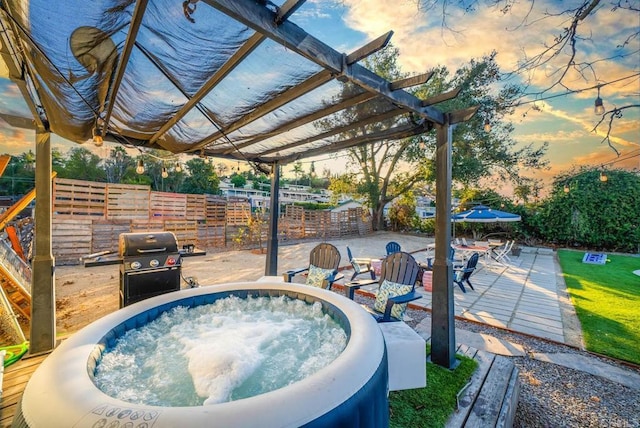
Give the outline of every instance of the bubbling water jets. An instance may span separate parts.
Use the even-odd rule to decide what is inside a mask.
[[[285,297],[262,297],[242,299],[232,296],[212,303],[191,308],[176,307],[141,328],[129,331],[109,350],[104,353],[94,375],[94,382],[104,392],[116,398],[135,403],[168,406],[189,406],[218,403],[246,398],[280,388],[309,376],[326,366],[344,350],[347,340],[346,333],[333,319],[322,311],[322,305],[318,302],[311,305],[302,301]]]

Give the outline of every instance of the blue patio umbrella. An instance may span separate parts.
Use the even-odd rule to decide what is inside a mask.
[[[513,222],[521,220],[521,216],[514,214],[490,208],[484,205],[477,205],[471,209],[451,216],[452,222],[464,222],[493,223],[491,222]],[[455,238],[455,225],[453,228],[453,235]]]
[[[451,216],[453,222],[479,222],[483,223],[500,222],[513,222],[521,220],[521,216],[503,211],[492,209],[484,205],[478,205],[469,210]]]

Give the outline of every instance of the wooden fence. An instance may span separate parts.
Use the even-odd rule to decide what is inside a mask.
[[[248,221],[255,218],[247,198],[226,198],[215,195],[193,195],[151,191],[149,186],[100,183],[56,178],[53,187],[53,201],[52,238],[54,255],[58,264],[77,263],[82,256],[103,251],[117,251],[119,234],[131,232],[167,231],[174,232],[180,245],[193,244],[202,249],[223,248],[232,242],[237,246],[253,247],[267,234],[268,221]],[[367,212],[359,208],[338,212],[305,210],[301,207],[287,205],[279,220],[279,238],[283,240],[312,238],[317,239],[340,238],[371,233],[371,220]]]

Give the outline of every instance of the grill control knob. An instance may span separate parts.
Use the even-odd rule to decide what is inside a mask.
[[[136,261],[132,262],[131,263],[131,269],[140,269],[142,265],[141,264],[140,262]]]
[[[158,267],[160,263],[157,259],[152,259],[150,262],[150,266],[153,267]]]

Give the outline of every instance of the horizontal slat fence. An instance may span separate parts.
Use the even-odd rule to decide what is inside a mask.
[[[118,252],[118,241],[121,233],[138,232],[171,231],[176,235],[179,245],[193,244],[202,249],[224,248],[231,244],[238,246],[238,236],[246,237],[241,245],[248,246],[265,245],[268,223],[266,218],[257,221],[248,200],[243,198],[226,198],[215,195],[197,195],[150,191],[150,186],[100,183],[56,178],[54,182],[52,233],[54,255],[58,264],[78,263],[80,257],[104,251]],[[289,240],[311,238],[328,239],[371,233],[371,219],[366,210],[359,208],[341,212],[306,210],[299,206],[287,205],[279,221],[279,240]]]
[[[149,214],[150,190],[149,186],[139,185],[115,184],[109,184],[107,188],[107,219],[149,219]]]
[[[101,183],[57,178],[54,180],[52,204],[53,211],[58,216],[65,216],[72,217],[77,216],[93,217],[105,219],[106,215],[105,205],[106,195],[106,183]]]
[[[186,218],[187,208],[187,195],[183,194],[163,192],[150,192],[150,204],[149,206],[150,216],[154,218],[171,219],[182,219]]]

